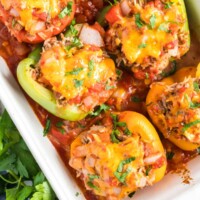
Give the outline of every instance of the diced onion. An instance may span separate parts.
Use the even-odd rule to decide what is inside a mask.
[[[18,11],[13,8],[10,10],[10,14],[15,17],[18,17],[19,15]]]
[[[82,29],[79,36],[79,39],[85,44],[93,45],[98,47],[102,47],[104,46],[104,42],[103,39],[98,31],[98,30],[95,29],[86,24],[85,24]]]
[[[122,13],[125,17],[126,16],[131,12],[131,9],[129,5],[128,0],[123,0],[120,4]]]
[[[157,154],[152,155],[145,158],[144,161],[145,164],[148,165],[155,163],[162,155],[161,153],[157,153]]]

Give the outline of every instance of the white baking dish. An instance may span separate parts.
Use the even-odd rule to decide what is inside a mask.
[[[47,137],[43,137],[43,128],[24,96],[21,90],[9,70],[4,60],[0,58],[0,98],[9,113],[24,139],[44,173],[51,184],[59,199],[62,200],[73,200],[84,199],[84,198],[81,192],[60,158],[55,149],[48,139]],[[136,200],[184,200],[188,199],[195,200],[200,200],[200,156],[188,163],[188,168],[190,169],[192,180],[190,184],[183,184],[181,178],[175,174],[168,174],[163,180],[152,187],[149,187],[137,192],[132,199]],[[193,1],[196,6],[191,9],[193,9],[191,19],[194,19],[194,12],[199,13],[196,10],[200,9],[200,0],[185,0],[188,5]],[[199,23],[200,21],[200,16],[198,13],[195,17],[199,17]],[[80,195],[75,195],[78,191]]]

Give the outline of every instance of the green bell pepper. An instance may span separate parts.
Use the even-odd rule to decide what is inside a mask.
[[[41,47],[37,47],[34,51],[30,53],[28,57],[22,60],[19,64],[17,68],[17,77],[20,84],[24,91],[35,101],[49,112],[54,115],[60,118],[72,121],[77,121],[82,119],[85,118],[88,113],[83,111],[76,105],[75,104],[71,105],[68,104],[64,106],[58,105],[52,91],[51,91],[40,84],[32,78],[30,71],[30,69],[34,67],[40,59]]]

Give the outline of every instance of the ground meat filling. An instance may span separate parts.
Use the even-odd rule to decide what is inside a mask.
[[[178,139],[182,139],[196,144],[200,144],[200,133],[199,135],[200,121],[200,78],[189,78],[184,80],[184,81],[180,83],[176,83],[168,87],[167,88],[157,102],[152,107],[152,112],[159,116],[160,121],[163,125],[163,132],[167,138],[172,135]]]
[[[166,7],[166,3],[170,1],[157,1],[151,1],[143,6],[133,6],[131,15],[127,17],[124,17],[120,20],[114,23],[107,32],[106,42],[106,46],[109,52],[117,56],[117,62],[119,66],[123,65],[133,71],[135,78],[142,80],[146,79],[152,81],[157,80],[161,77],[159,75],[166,69],[169,63],[171,58],[179,59],[189,48],[189,32],[184,29],[186,18],[182,15],[175,2],[176,1],[171,1],[170,7]]]

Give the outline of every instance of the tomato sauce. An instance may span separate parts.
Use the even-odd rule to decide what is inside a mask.
[[[51,128],[48,137],[61,157],[66,166],[70,171],[72,175],[84,192],[86,199],[90,200],[101,199],[104,198],[96,197],[84,189],[83,184],[78,178],[77,180],[75,171],[68,164],[70,153],[70,144],[76,137],[80,133],[94,122],[98,118],[87,118],[78,122],[70,122],[64,121],[50,114],[26,95],[26,96],[34,111],[44,127],[47,119],[51,119]],[[142,113],[146,115],[146,112],[144,100],[148,91],[148,87],[133,78],[130,73],[124,71],[121,76],[120,80],[118,82],[118,88],[122,88],[125,92],[122,99],[110,98],[107,103],[109,105],[115,110],[133,110]],[[16,42],[18,41],[11,37],[6,27],[0,23],[0,54],[6,61],[14,77],[16,77],[16,70],[18,62],[22,59],[26,57],[33,47],[27,44]],[[180,171],[180,169],[185,169],[185,164],[198,155],[197,151],[191,152],[187,152],[180,149],[165,139],[160,135],[161,139],[168,155],[168,167],[167,171]],[[80,0],[83,7],[78,9],[76,13],[77,21],[80,22],[93,22],[95,16],[99,9],[103,7],[103,1],[92,0],[90,4],[85,3],[89,1]],[[192,44],[190,52],[178,63],[180,67],[184,65],[185,66],[195,65],[200,61],[199,44],[194,36],[192,36]],[[188,184],[189,177],[183,181]],[[119,106],[116,108],[116,102],[119,101],[117,105]],[[95,8],[93,12],[91,8]],[[87,9],[83,9],[84,6]]]

